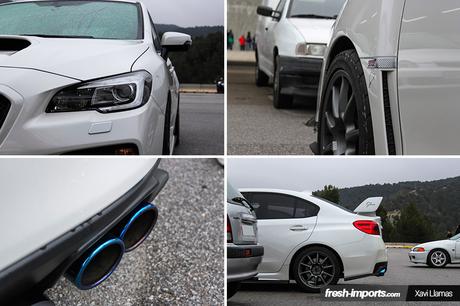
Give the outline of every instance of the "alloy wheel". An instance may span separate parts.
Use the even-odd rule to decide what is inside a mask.
[[[334,278],[336,268],[332,259],[326,254],[322,252],[318,251],[314,251],[307,254],[302,258],[298,267],[298,274],[302,282],[308,287],[312,288],[317,289],[321,288],[330,284]]]
[[[447,261],[447,257],[445,253],[442,251],[438,251],[440,250],[433,252],[431,256],[431,261],[435,267],[441,267],[445,265]]]
[[[359,151],[359,144],[360,136],[355,95],[353,89],[350,76],[345,71],[339,70],[333,76],[329,86],[325,95],[326,99],[321,132],[323,150],[325,154],[344,155],[356,155]]]

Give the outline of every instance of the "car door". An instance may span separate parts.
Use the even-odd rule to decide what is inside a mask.
[[[274,69],[274,57],[275,39],[275,35],[276,29],[280,23],[278,19],[274,18],[266,18],[265,25],[265,29],[264,38],[265,40],[262,47],[262,59],[260,59],[261,63],[268,71],[272,76]],[[287,0],[280,0],[275,10],[282,13],[286,5]]]
[[[457,260],[460,260],[460,238],[456,240],[455,247],[455,256]]]
[[[264,246],[264,255],[263,260],[258,270],[261,273],[273,273],[279,271],[288,256],[295,247],[309,239],[316,224],[319,207],[314,204],[302,199],[285,194],[262,192],[243,192],[243,194],[248,200],[254,208],[258,221],[259,243]]]
[[[440,1],[426,0],[406,0],[401,30],[398,60],[398,77],[400,117],[404,154],[428,155],[435,154],[456,154],[460,152],[460,140],[459,136],[460,124],[458,117],[460,110],[460,104],[458,99],[460,92],[460,12],[458,0],[444,0]]]

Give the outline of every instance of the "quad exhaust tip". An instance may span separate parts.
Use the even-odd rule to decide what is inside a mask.
[[[108,278],[114,271],[120,262],[125,251],[124,242],[118,238],[112,238],[100,244],[97,244],[88,251],[75,262],[66,272],[66,277],[74,283],[76,287],[82,290],[88,290],[97,286]]]
[[[129,252],[134,250],[141,244],[142,244],[149,235],[155,226],[158,218],[158,210],[156,206],[152,204],[148,203],[147,204],[143,204],[136,209],[121,222],[120,221],[120,226],[115,227],[115,235],[119,237],[124,242],[125,248],[125,252]]]

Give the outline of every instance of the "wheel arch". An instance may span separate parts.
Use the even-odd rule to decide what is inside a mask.
[[[346,36],[340,36],[335,40],[330,48],[330,50],[327,57],[326,68],[326,72],[335,57],[340,53],[344,51],[352,49],[356,51],[357,51],[356,47],[355,46],[350,38]]]
[[[297,250],[291,258],[289,265],[289,280],[294,279],[293,277],[293,273],[294,263],[299,254],[303,251],[310,248],[315,247],[321,247],[327,249],[332,252],[336,255],[339,262],[341,271],[340,275],[340,279],[344,277],[344,269],[343,262],[341,258],[341,257],[336,250],[331,247],[324,244],[319,243],[315,243],[313,244],[309,244],[304,246]]]

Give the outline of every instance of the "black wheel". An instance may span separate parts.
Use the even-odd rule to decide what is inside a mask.
[[[322,95],[322,100],[320,112],[318,136],[319,152],[322,155],[374,155],[375,153],[372,124],[368,94],[363,72],[358,55],[354,50],[347,50],[337,55],[332,62],[326,74],[325,85]]]
[[[278,54],[275,58],[274,76],[273,85],[273,103],[275,108],[280,109],[285,108],[289,108],[292,106],[293,98],[292,96],[281,94],[282,86],[281,80],[280,77],[280,60]]]
[[[301,252],[295,259],[292,273],[297,284],[303,291],[313,293],[319,292],[323,287],[337,284],[341,274],[341,269],[339,261],[336,255],[328,249],[321,247],[312,247]]]
[[[180,143],[180,95],[178,98],[178,103],[176,119],[174,130],[175,142],[175,146],[178,146]]]
[[[164,132],[163,141],[163,155],[170,155],[170,136],[171,116],[171,99],[172,98],[168,97],[167,105],[166,109],[165,118]]]
[[[227,283],[227,299],[229,299],[235,295],[239,289],[240,287],[240,283],[238,282],[233,282],[231,283]]]
[[[428,256],[427,263],[430,267],[438,268],[442,268],[446,266],[449,262],[450,260],[449,256],[447,252],[443,250],[438,249],[436,250],[432,250],[429,254]]]
[[[261,71],[259,67],[259,63],[258,59],[257,50],[256,51],[256,73],[255,71],[256,79],[256,84],[258,87],[267,86],[269,81],[269,77],[262,71]]]

